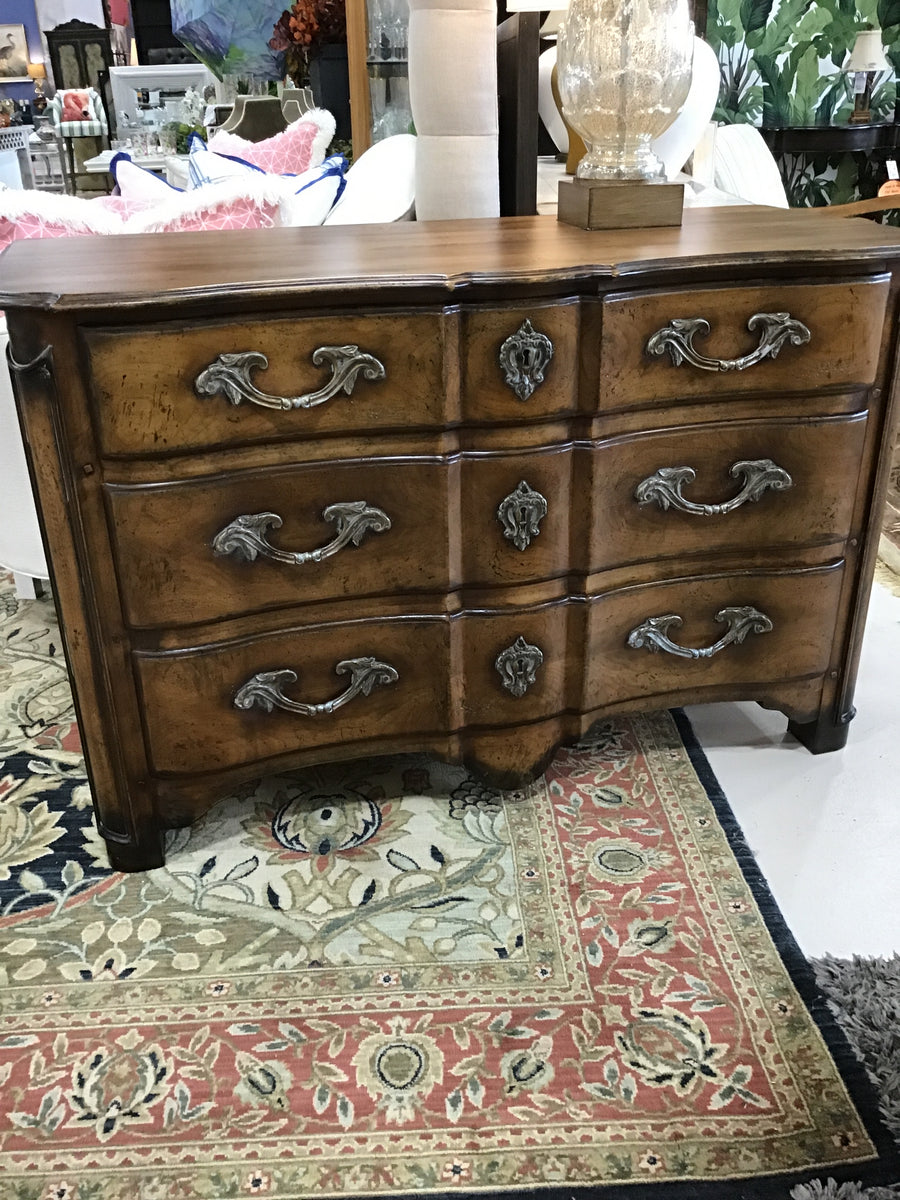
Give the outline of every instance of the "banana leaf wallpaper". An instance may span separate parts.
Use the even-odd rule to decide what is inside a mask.
[[[709,0],[707,39],[718,54],[722,75],[722,87],[714,119],[728,123],[742,122],[774,127],[845,124],[853,107],[850,79],[842,70],[859,30],[878,26],[893,73],[883,72],[876,78],[871,107],[873,121],[894,120],[896,94],[895,75],[900,65],[900,0]],[[788,155],[780,165],[791,205],[838,203],[875,193],[878,183],[868,165],[848,155],[817,156],[814,160]]]

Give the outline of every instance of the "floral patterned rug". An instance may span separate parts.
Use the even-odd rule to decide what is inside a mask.
[[[544,779],[524,792],[499,794],[456,769],[421,758],[375,760],[265,780],[228,798],[192,829],[171,834],[166,867],[132,876],[111,872],[96,834],[60,644],[49,600],[19,601],[0,576],[0,1194],[4,1200],[162,1200],[492,1194],[535,1190],[539,1200],[576,1196],[743,1199],[787,1195],[791,1185],[816,1175],[875,1183],[900,1176],[900,1167],[860,1068],[834,1026],[683,717],[661,713],[601,723],[579,747],[561,753]]]

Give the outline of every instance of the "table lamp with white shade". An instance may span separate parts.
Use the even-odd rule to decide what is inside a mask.
[[[882,30],[871,27],[858,33],[856,40],[844,70],[853,74],[854,109],[849,118],[849,123],[869,123],[871,119],[870,105],[875,74],[881,71],[891,70],[891,65],[886,56],[882,41]]]
[[[43,89],[46,78],[46,71],[45,64],[41,61],[28,63],[27,68],[28,75],[34,84],[34,97],[32,103],[33,110],[38,113],[42,113],[46,107],[47,101]]]

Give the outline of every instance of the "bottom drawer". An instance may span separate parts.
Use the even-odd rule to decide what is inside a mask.
[[[448,614],[436,611],[310,626],[192,650],[134,654],[151,768],[158,774],[198,774],[258,761],[277,769],[277,757],[313,750],[318,761],[328,759],[330,749],[345,758],[355,744],[359,754],[411,750],[429,738],[463,730],[525,726],[564,713],[586,713],[628,701],[677,696],[680,701],[752,696],[758,687],[822,674],[829,668],[844,563],[819,568],[697,577],[632,587],[590,597],[561,598],[527,607]]]
[[[718,689],[737,699],[742,689],[823,674],[830,664],[844,565],[840,562],[816,568],[698,577],[627,588],[595,598],[589,607],[584,698],[585,709],[676,692],[695,692],[700,702],[704,691]]]
[[[510,726],[539,720],[565,710],[567,688],[577,697],[581,681],[568,664],[569,621],[583,616],[583,604],[562,599],[541,606],[454,614],[438,613],[366,619],[314,626],[186,651],[134,655],[151,766],[158,774],[197,774],[307,750],[322,750],[321,759],[328,758],[328,747],[340,747],[343,757],[349,744],[385,739],[385,753],[406,741],[413,750],[417,736],[446,734],[466,726]],[[336,674],[338,663],[350,663]]]

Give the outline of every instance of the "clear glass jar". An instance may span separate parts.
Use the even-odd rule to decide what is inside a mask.
[[[564,22],[559,31],[557,69],[559,91],[564,117],[584,140],[588,150],[575,172],[579,178],[612,180],[651,179],[662,176],[662,165],[649,144],[669,127],[683,105],[690,86],[693,49],[693,27],[689,17],[689,0],[572,0]]]

